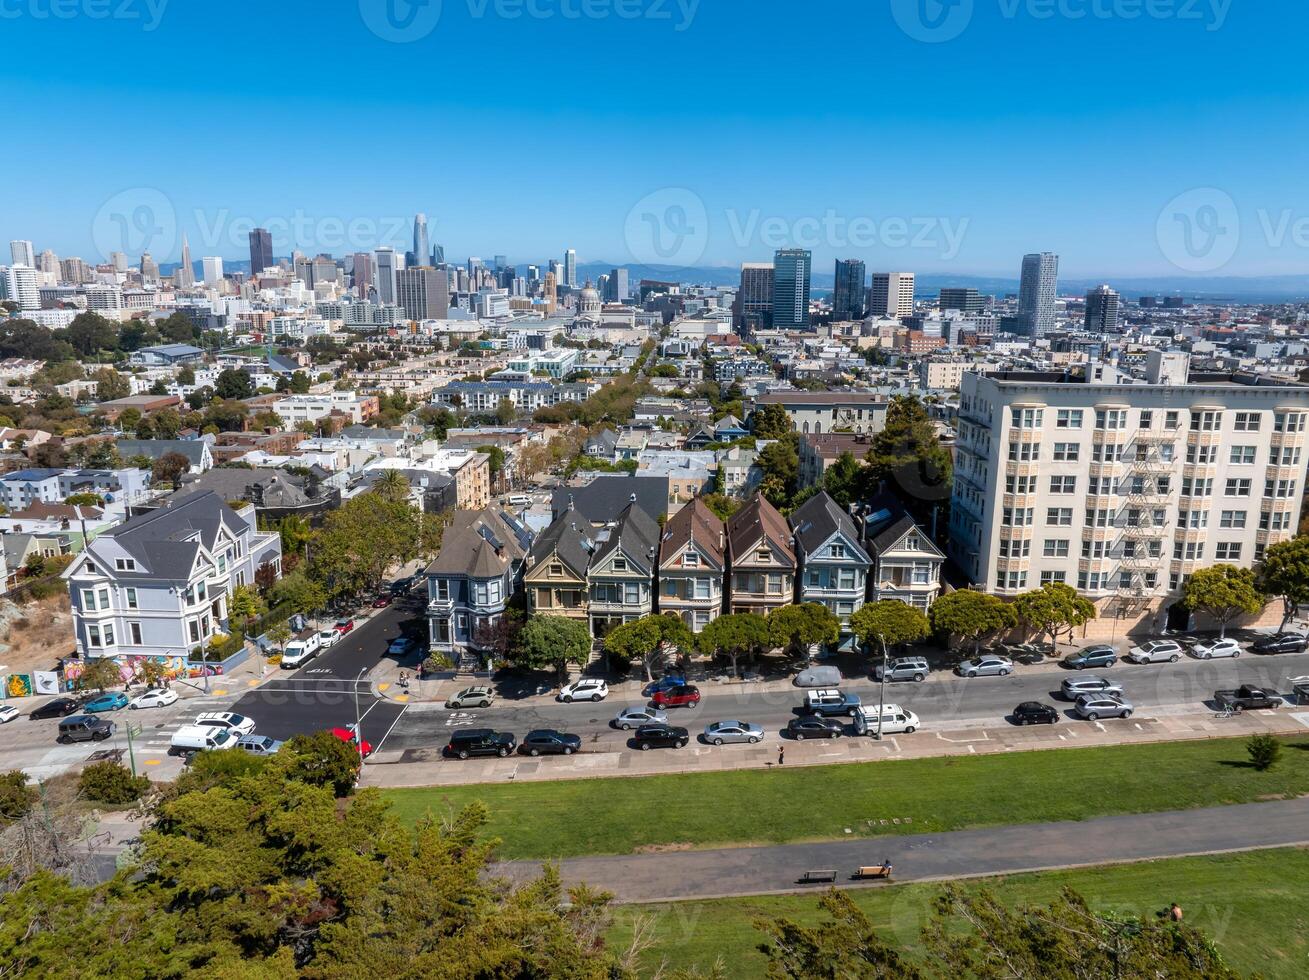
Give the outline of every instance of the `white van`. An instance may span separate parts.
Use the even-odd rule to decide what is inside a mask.
[[[321,648],[321,636],[317,630],[309,629],[300,633],[288,643],[282,655],[280,663],[282,668],[293,669],[303,665],[316,656]]]
[[[532,503],[530,495],[524,494],[512,494],[506,499],[510,506],[528,506]]]
[[[235,747],[239,737],[236,732],[227,729],[196,725],[186,725],[175,732],[170,741],[169,753],[175,755],[214,749],[225,749]]]
[[[886,705],[865,705],[862,710],[862,716],[856,719],[856,730],[860,734],[873,735],[879,731],[879,714],[881,734],[911,734],[920,727],[920,720],[915,713],[896,704]]]

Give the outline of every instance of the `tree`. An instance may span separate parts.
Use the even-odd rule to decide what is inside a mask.
[[[1252,764],[1256,770],[1261,772],[1266,771],[1276,765],[1280,758],[1282,747],[1281,742],[1270,734],[1256,734],[1247,739],[1246,748]]]
[[[321,585],[329,599],[372,591],[380,587],[386,571],[392,564],[405,562],[417,556],[421,543],[421,523],[419,513],[406,502],[391,502],[372,492],[366,492],[355,497],[337,509],[328,513],[312,547],[308,570],[310,577]]]
[[[1094,603],[1078,594],[1075,590],[1063,583],[1046,583],[1038,589],[1019,595],[1014,602],[1014,609],[1019,621],[1042,636],[1050,636],[1052,653],[1057,650],[1059,635],[1064,632],[1071,632],[1096,618],[1096,608]]]
[[[850,625],[860,644],[870,645],[875,641],[885,644],[888,649],[893,649],[901,645],[926,639],[931,631],[929,620],[922,611],[900,600],[880,600],[863,606],[852,615]]]
[[[167,669],[161,661],[151,658],[141,658],[133,661],[133,674],[130,682],[151,688],[168,687],[169,679]]]
[[[111,761],[101,761],[86,766],[81,772],[78,783],[81,794],[89,801],[118,805],[134,802],[142,797],[150,789],[150,781],[146,776],[134,777],[126,767]]]
[[[392,504],[401,503],[408,505],[410,497],[411,487],[409,480],[399,470],[390,469],[383,472],[373,485],[372,492],[385,501]]]
[[[1254,571],[1227,564],[1220,564],[1198,570],[1187,580],[1184,590],[1184,603],[1189,610],[1207,613],[1220,625],[1220,637],[1225,637],[1226,626],[1239,615],[1257,615],[1264,607],[1266,599],[1258,590]]]
[[[982,637],[1013,627],[1017,621],[1013,607],[997,597],[984,593],[966,589],[947,593],[936,600],[930,611],[930,619],[933,629],[939,634],[949,637],[958,637],[972,642],[974,656],[978,653]]]
[[[117,345],[118,331],[115,325],[96,312],[85,312],[77,315],[63,332],[64,338],[83,359],[91,358],[103,350],[113,350]]]
[[[152,482],[158,484],[171,483],[176,490],[182,475],[189,473],[191,466],[189,459],[183,454],[176,452],[167,452],[154,462],[152,473]]]
[[[294,371],[289,380],[289,390],[294,394],[306,394],[310,391],[311,383],[309,377],[302,371]]]
[[[497,406],[495,413],[495,418],[497,423],[502,426],[507,426],[513,423],[517,417],[517,411],[513,403],[507,398],[502,398]]]
[[[885,429],[875,435],[866,458],[870,467],[869,477],[874,481],[883,481],[905,501],[910,511],[921,524],[928,524],[934,507],[948,502],[951,493],[952,471],[950,452],[941,446],[935,426],[922,403],[916,396],[896,396],[888,407]]]
[[[217,397],[223,399],[243,399],[251,397],[255,394],[255,389],[249,374],[242,370],[231,368],[223,370],[219,375],[215,383],[214,393]]]
[[[694,646],[694,636],[678,616],[671,614],[651,614],[634,621],[617,626],[604,637],[603,644],[606,655],[615,654],[629,661],[640,661],[648,681],[653,680],[653,668],[663,662],[670,648],[675,648],[684,653]]]
[[[248,627],[249,623],[260,615],[263,607],[263,603],[254,588],[248,585],[239,585],[232,590],[228,603],[228,610],[229,620],[235,624],[239,624],[244,628]]]
[[[826,606],[819,603],[803,603],[796,605],[789,605],[774,610],[766,617],[772,646],[787,648],[793,656],[798,656],[810,646],[816,644],[831,646],[837,643],[840,637],[840,621]]]
[[[1257,584],[1260,592],[1267,596],[1281,598],[1284,605],[1284,614],[1279,630],[1285,630],[1298,606],[1309,603],[1309,536],[1302,535],[1294,539],[1273,544],[1267,548],[1259,572]]]
[[[287,605],[293,612],[305,615],[318,611],[327,605],[328,597],[320,584],[307,576],[298,569],[294,574],[286,576],[277,582],[269,592],[269,602],[275,606]]]
[[[101,402],[129,397],[132,393],[129,381],[112,368],[105,367],[97,371],[91,376],[91,380],[96,381],[96,401]]]
[[[76,683],[79,690],[95,690],[99,693],[104,694],[106,688],[119,685],[122,680],[119,669],[112,659],[98,658],[86,661]]]
[[[583,621],[560,616],[536,615],[531,617],[519,632],[515,646],[511,653],[511,659],[517,666],[535,670],[556,670],[562,677],[569,663],[585,666],[591,653],[592,641],[589,630]]]
[[[847,894],[832,888],[819,901],[819,907],[831,917],[815,926],[802,925],[786,919],[756,920],[756,926],[767,939],[758,948],[769,959],[768,977],[816,980],[820,978],[863,978],[869,980],[923,980],[924,975],[912,962],[905,960],[895,948],[880,937],[865,914]]]
[[[181,430],[182,420],[178,412],[170,407],[153,413],[150,418],[157,438],[167,440],[176,439]]]
[[[29,785],[27,775],[21,770],[11,770],[0,775],[0,828],[6,827],[15,821],[20,819],[30,811],[37,801],[39,794],[37,788]]]
[[[788,505],[796,491],[799,471],[798,437],[792,433],[766,446],[759,454],[758,463],[764,475],[760,490],[775,507],[783,507]]]
[[[176,379],[178,384],[184,386],[191,386],[195,384],[196,380],[194,369],[189,365],[183,365],[179,370]]]
[[[867,471],[850,452],[842,452],[838,458],[824,473],[822,487],[843,509],[867,495]]]
[[[274,625],[268,629],[267,634],[268,640],[274,644],[280,651],[284,651],[287,643],[289,642],[293,635],[289,625],[285,620]]]
[[[96,507],[104,505],[104,499],[99,494],[91,492],[82,492],[72,494],[64,499],[64,504],[68,506],[92,506]]]
[[[721,655],[730,659],[732,674],[739,675],[738,662],[741,656],[753,657],[769,646],[771,638],[768,622],[765,617],[752,613],[720,615],[707,624],[695,639],[699,651],[710,656]]]
[[[742,506],[742,502],[720,493],[712,493],[704,496],[702,500],[711,512],[721,520],[727,520]]]
[[[348,796],[357,780],[361,763],[358,745],[339,739],[327,730],[308,735],[297,735],[288,740],[283,748],[286,753],[286,773],[289,778],[317,787],[330,788],[337,798]]]
[[[767,404],[756,408],[750,417],[749,426],[752,432],[760,439],[782,439],[793,431],[793,426],[789,415],[781,404]]]

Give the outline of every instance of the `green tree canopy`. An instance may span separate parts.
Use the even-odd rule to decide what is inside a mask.
[[[643,666],[647,680],[653,680],[653,669],[663,662],[670,646],[684,652],[690,650],[694,644],[694,636],[678,616],[671,614],[653,614],[613,628],[604,638],[603,643],[606,654],[615,654],[629,661],[639,661]]]
[[[899,600],[881,600],[863,605],[851,618],[851,628],[859,642],[866,645],[884,641],[888,649],[925,639],[930,635],[931,629],[928,617],[919,609]]]
[[[190,461],[185,455],[175,452],[167,452],[154,462],[152,470],[152,482],[157,484],[172,483],[175,489],[181,477],[190,471]]]
[[[1224,638],[1227,625],[1239,616],[1258,614],[1264,607],[1266,599],[1258,590],[1254,571],[1227,564],[1220,564],[1198,570],[1185,582],[1184,601],[1188,609],[1209,614],[1220,626],[1220,636]]]
[[[798,438],[794,433],[789,433],[776,441],[770,443],[759,453],[758,463],[763,473],[761,491],[771,504],[779,508],[789,506],[797,490],[799,473]]]
[[[870,466],[870,478],[875,481],[884,481],[889,488],[895,490],[918,521],[927,525],[934,507],[948,502],[951,493],[952,467],[949,451],[940,445],[935,427],[922,402],[915,396],[896,396],[888,408],[885,428],[874,436],[871,448],[866,458]]]
[[[106,367],[96,371],[90,378],[96,382],[96,401],[101,402],[129,397],[132,393],[130,382],[113,368]]]
[[[849,451],[842,453],[823,475],[822,488],[844,509],[852,503],[865,498],[869,490],[868,477],[869,469],[861,464]]]
[[[570,663],[585,667],[591,653],[592,639],[587,625],[581,620],[561,616],[535,615],[530,617],[518,633],[516,642],[510,653],[511,661],[521,667],[536,670],[555,670],[562,676]]]
[[[696,638],[696,645],[701,653],[711,656],[721,655],[730,659],[733,674],[739,674],[738,663],[741,656],[754,657],[771,645],[771,634],[767,618],[754,613],[738,613],[719,616],[707,624]]]
[[[800,655],[812,644],[835,645],[840,639],[840,621],[826,606],[819,603],[802,603],[778,608],[769,613],[766,618],[772,645],[788,649],[794,655]]]
[[[792,432],[793,426],[790,418],[784,407],[779,404],[768,404],[757,407],[750,416],[749,425],[750,430],[760,439],[782,439]]]
[[[1043,637],[1049,636],[1052,649],[1056,649],[1060,633],[1072,631],[1096,618],[1096,606],[1064,583],[1046,583],[1036,590],[1019,595],[1014,602],[1014,609],[1019,621]]]
[[[1281,598],[1284,604],[1284,614],[1280,629],[1284,630],[1300,604],[1309,604],[1309,536],[1303,535],[1291,540],[1274,543],[1267,548],[1259,572],[1257,585],[1260,591],[1267,596]]]
[[[1016,625],[1017,618],[1013,607],[996,596],[972,590],[958,590],[939,597],[930,609],[930,620],[933,628],[937,633],[950,637],[958,637],[972,642],[974,656],[978,651],[983,637],[1000,632]]]
[[[406,502],[390,502],[377,493],[367,492],[355,497],[337,509],[328,513],[311,549],[309,576],[322,586],[328,598],[374,591],[380,586],[389,566],[416,558],[421,544],[421,523],[419,513]]]
[[[222,399],[243,399],[251,397],[255,394],[254,384],[249,375],[245,371],[233,368],[227,368],[220,373],[215,383],[215,395]]]

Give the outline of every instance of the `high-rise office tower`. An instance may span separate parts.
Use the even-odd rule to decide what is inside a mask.
[[[578,284],[577,279],[577,258],[576,251],[572,249],[567,249],[564,256],[563,273],[564,277],[563,281],[565,285],[571,288],[576,288]]]
[[[541,276],[540,267],[536,265],[528,265],[526,269],[526,277],[530,283],[531,282],[535,283],[541,281]]]
[[[899,318],[913,315],[914,305],[915,273],[910,272],[872,273],[867,312],[868,316]]]
[[[357,296],[361,299],[367,299],[368,290],[373,281],[372,270],[372,256],[366,252],[356,252],[352,258],[352,282]]]
[[[835,282],[833,296],[833,316],[839,320],[851,320],[862,319],[865,314],[865,262],[858,260],[836,260],[835,269]]]
[[[494,266],[497,271],[507,267],[507,257],[504,255],[494,255]]]
[[[205,286],[213,288],[218,286],[223,281],[223,262],[221,257],[211,256],[202,258],[203,281]]]
[[[1041,337],[1053,330],[1056,324],[1055,306],[1057,290],[1058,256],[1053,253],[1045,252],[1026,255],[1023,259],[1019,295],[1019,315],[1023,318],[1029,337]]]
[[[1085,329],[1089,332],[1098,333],[1115,333],[1118,329],[1120,297],[1118,293],[1107,285],[1102,285],[1087,292],[1086,299]]]
[[[398,303],[405,311],[407,318],[416,321],[445,318],[449,311],[448,274],[443,270],[439,270],[431,266],[420,266],[396,271],[396,288]]]
[[[33,242],[26,240],[11,240],[10,245],[12,263],[16,265],[22,265],[35,268],[35,256]]]
[[[736,324],[738,331],[747,334],[760,329],[771,329],[773,319],[774,266],[770,263],[742,263],[741,278],[736,304]]]
[[[433,264],[439,267],[445,265],[446,261],[445,256],[444,246],[440,244],[436,244],[433,248],[433,253],[432,258]]]
[[[158,281],[160,277],[160,271],[157,263],[149,251],[144,251],[140,258],[140,270],[142,279],[148,282]]]
[[[973,288],[953,287],[943,287],[940,291],[939,306],[942,311],[951,310],[957,310],[969,313],[977,313],[983,309],[983,302],[978,290]]]
[[[542,292],[548,314],[553,314],[557,307],[557,280],[556,275],[553,271],[546,274],[542,288]]]
[[[432,262],[426,213],[419,213],[415,215],[413,230],[413,252],[415,265],[425,266]]]
[[[21,310],[34,310],[40,308],[38,272],[34,267],[23,264],[15,264],[2,271],[5,281],[5,298],[17,302]]]
[[[126,254],[121,251],[113,251],[110,256],[110,263],[116,273],[126,273],[128,269],[128,260]]]
[[[37,258],[36,267],[41,273],[52,276],[58,277],[60,270],[60,265],[58,257],[52,250],[46,249]]]
[[[64,282],[76,285],[89,281],[90,273],[84,261],[78,257],[69,257],[61,260],[61,278]]]
[[[326,254],[319,254],[312,262],[312,284],[316,286],[322,283],[339,281],[339,270],[333,257]]]
[[[616,303],[625,302],[630,294],[629,270],[625,268],[614,268],[608,277],[608,291],[605,297],[607,301]]]
[[[174,272],[174,284],[180,288],[188,288],[194,285],[195,280],[191,254],[187,237],[184,232],[183,237],[181,257],[181,264]]]
[[[392,247],[386,246],[380,246],[374,253],[375,284],[379,303],[386,305],[397,305],[396,285],[399,266],[398,257]]]
[[[810,251],[802,249],[782,249],[775,252],[774,263],[772,316],[774,329],[807,329],[810,325],[809,306],[812,256]]]
[[[263,270],[273,266],[274,262],[271,235],[265,228],[255,228],[249,234],[250,272],[252,278],[258,277]]]

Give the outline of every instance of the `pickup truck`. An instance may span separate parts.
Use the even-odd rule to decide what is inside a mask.
[[[1277,695],[1261,688],[1250,685],[1243,685],[1235,690],[1219,690],[1215,692],[1215,699],[1219,704],[1241,710],[1253,710],[1280,707],[1282,699]]]

